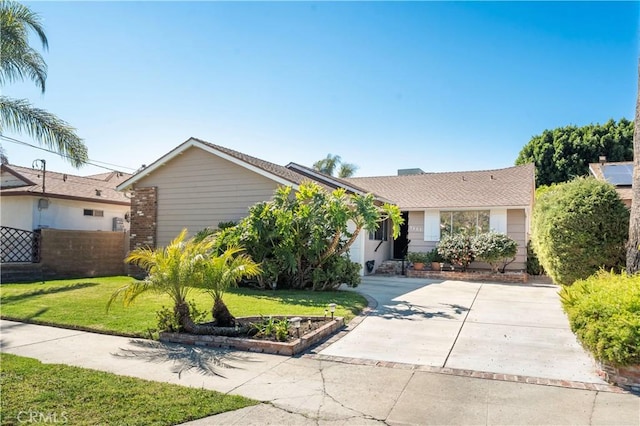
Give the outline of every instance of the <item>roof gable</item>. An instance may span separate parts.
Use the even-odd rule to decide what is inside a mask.
[[[151,174],[160,167],[166,164],[176,157],[190,148],[195,147],[204,151],[222,158],[272,180],[283,185],[292,186],[297,189],[300,184],[307,179],[303,176],[282,166],[266,161],[217,145],[192,137],[144,169],[134,175],[117,186],[117,189],[122,191],[129,189],[137,182],[143,178]]]

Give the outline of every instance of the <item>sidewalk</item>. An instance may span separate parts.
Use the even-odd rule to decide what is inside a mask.
[[[347,424],[351,425],[386,424],[583,424],[640,425],[640,398],[632,394],[584,390],[466,377],[435,373],[413,366],[390,367],[341,363],[308,356],[291,358],[271,355],[173,345],[140,339],[133,339],[6,321],[0,321],[2,351],[38,359],[50,363],[62,363],[111,372],[118,374],[237,394],[266,402],[256,406],[195,421],[191,425]]]

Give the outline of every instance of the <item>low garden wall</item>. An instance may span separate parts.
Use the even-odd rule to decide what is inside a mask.
[[[344,319],[337,316],[334,320],[313,331],[309,332],[298,338],[289,342],[281,342],[238,337],[231,337],[211,335],[197,335],[184,333],[162,332],[159,335],[159,340],[165,342],[233,349],[254,352],[291,356],[304,352],[305,350],[333,334],[344,326]],[[251,320],[260,321],[260,317],[253,318],[238,318],[238,320]],[[324,317],[307,317],[303,317],[303,322],[309,319],[324,319]]]
[[[78,278],[123,275],[125,271],[124,260],[128,246],[128,235],[123,232],[42,229],[41,250],[41,265],[50,271],[51,278]]]
[[[509,283],[528,283],[528,274],[525,272],[514,272],[508,271],[504,273],[495,273],[488,271],[445,271],[423,270],[408,269],[406,272],[407,277],[418,278],[424,278],[450,280],[502,282]]]

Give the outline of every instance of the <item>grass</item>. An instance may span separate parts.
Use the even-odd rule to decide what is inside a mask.
[[[1,407],[2,425],[30,423],[63,423],[79,425],[111,424],[142,425],[172,425],[257,404],[257,402],[243,397],[227,395],[218,392],[144,380],[76,367],[57,364],[44,364],[37,360],[8,354],[0,354],[0,386],[2,390]]]
[[[43,283],[19,284],[1,284],[0,291],[1,314],[2,318],[73,327],[117,334],[149,337],[149,331],[157,327],[156,312],[164,306],[171,307],[171,301],[167,296],[151,293],[143,294],[130,307],[125,307],[119,302],[112,304],[111,309],[106,311],[107,302],[115,290],[133,280],[132,277],[112,277],[50,281]],[[272,291],[239,288],[230,290],[223,299],[234,316],[284,315],[315,315],[322,316],[327,305],[332,302],[338,304],[335,315],[345,317],[346,322],[361,311],[368,303],[361,295],[346,291],[328,292],[288,291],[284,290]],[[208,295],[195,290],[190,295],[200,309],[210,311],[212,300]]]

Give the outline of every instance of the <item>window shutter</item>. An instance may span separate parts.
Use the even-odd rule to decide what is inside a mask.
[[[507,209],[490,209],[490,230],[500,233],[507,234]]]
[[[425,210],[424,217],[424,241],[440,241],[440,210]]]

